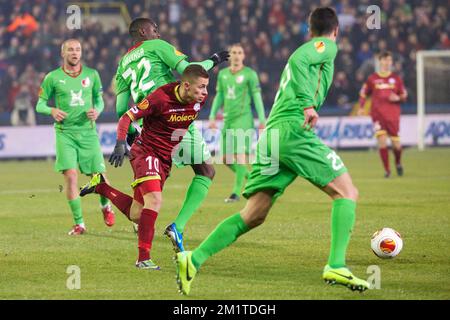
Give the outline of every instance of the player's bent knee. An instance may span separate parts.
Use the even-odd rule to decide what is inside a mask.
[[[147,209],[153,210],[159,212],[162,205],[162,193],[160,192],[150,192],[143,195],[144,203],[144,208]]]
[[[130,220],[136,223],[139,223],[139,221],[143,205],[135,200],[134,200],[131,206],[130,211]]]
[[[345,198],[350,199],[356,202],[358,200],[359,196],[359,190],[354,186],[352,186],[349,191],[349,193],[347,197]]]
[[[339,194],[338,198],[351,199],[349,200],[357,201],[359,196],[359,192],[357,188],[355,186],[351,185],[343,189]]]
[[[201,163],[203,164],[196,165],[192,165],[192,167],[196,175],[200,175],[208,178],[212,180],[213,180],[214,177],[216,172],[213,165],[205,163]]]

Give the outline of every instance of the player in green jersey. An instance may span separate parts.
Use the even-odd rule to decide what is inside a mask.
[[[261,95],[261,90],[257,73],[250,68],[244,65],[245,54],[242,45],[238,43],[229,46],[230,58],[230,67],[221,70],[218,75],[215,98],[213,102],[209,118],[210,122],[209,126],[212,130],[218,128],[215,121],[218,110],[223,106],[224,121],[221,138],[221,153],[223,157],[223,161],[236,175],[233,189],[231,195],[224,201],[229,203],[238,201],[245,179],[249,173],[246,167],[251,146],[251,139],[253,136],[254,130],[253,116],[251,108],[251,100],[253,100],[259,120],[259,130],[264,129],[265,121],[264,107]]]
[[[36,108],[37,112],[47,115],[51,115],[55,120],[56,154],[55,170],[64,174],[66,195],[73,217],[75,224],[69,235],[82,235],[86,230],[82,214],[81,201],[77,184],[78,176],[77,167],[82,174],[91,175],[105,172],[105,166],[95,122],[104,107],[101,81],[97,71],[81,64],[82,49],[80,41],[74,39],[69,39],[62,44],[61,53],[63,60],[63,66],[52,71],[46,75],[40,89],[38,102]],[[100,202],[106,225],[111,227],[114,223],[115,217],[108,199],[100,196]],[[55,107],[48,107],[48,101],[54,97]]]
[[[136,104],[152,92],[161,86],[176,80],[172,72],[174,70],[181,74],[190,63],[186,61],[187,56],[180,52],[173,46],[160,38],[157,26],[152,20],[144,18],[137,18],[130,24],[129,31],[135,45],[123,56],[119,63],[116,75],[116,85],[117,97],[116,108],[119,118],[128,110],[128,103],[130,96]],[[164,232],[170,239],[176,252],[184,251],[183,240],[183,233],[187,222],[205,199],[215,173],[213,166],[206,162],[210,159],[210,154],[200,132],[194,124],[192,124],[180,143],[176,155],[172,158],[174,163],[179,167],[187,164],[191,165],[195,175],[189,187],[182,207],[174,222],[167,226]],[[222,51],[212,55],[209,59],[201,62],[193,62],[202,66],[207,71],[218,64],[228,60],[228,51]],[[130,128],[129,134],[133,134],[134,129]]]
[[[244,209],[221,222],[211,234],[193,251],[187,251],[177,254],[177,280],[182,294],[189,294],[192,282],[201,265],[211,256],[232,244],[237,238],[263,223],[274,202],[298,176],[303,177],[329,195],[332,200],[331,227],[331,246],[328,262],[323,271],[322,276],[327,283],[344,285],[353,290],[365,291],[369,286],[367,282],[354,276],[346,266],[345,257],[354,223],[356,204],[358,193],[346,168],[337,154],[321,142],[313,130],[319,118],[317,113],[324,101],[332,82],[334,67],[334,60],[338,50],[335,42],[338,31],[338,17],[332,8],[317,8],[310,14],[309,25],[312,39],[298,48],[290,57],[282,74],[278,92],[275,98],[273,108],[269,116],[266,129],[258,141],[256,160],[243,194],[248,200]]]

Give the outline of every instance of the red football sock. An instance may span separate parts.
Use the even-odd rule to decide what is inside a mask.
[[[401,158],[402,152],[402,148],[399,149],[393,148],[393,152],[395,157],[395,162],[397,166],[401,164]]]
[[[146,209],[144,208],[141,213],[138,230],[138,244],[139,254],[138,261],[142,261],[150,259],[150,252],[154,235],[155,227],[154,229],[156,219],[158,214],[157,212],[150,209]]]
[[[379,151],[380,156],[382,160],[384,168],[386,172],[390,172],[389,159],[389,157],[388,148],[380,148]]]
[[[125,194],[105,183],[101,183],[96,186],[95,192],[109,199],[131,222],[130,215],[130,210],[133,200],[133,198]]]

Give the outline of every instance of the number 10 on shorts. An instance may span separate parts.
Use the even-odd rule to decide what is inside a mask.
[[[341,159],[336,153],[334,150],[327,155],[327,159],[328,159],[332,162],[332,166],[333,170],[338,171],[344,167],[344,164]]]
[[[159,159],[157,158],[151,157],[153,156],[148,156],[146,159],[146,160],[148,163],[149,170],[152,171],[154,170],[155,171],[159,174]]]

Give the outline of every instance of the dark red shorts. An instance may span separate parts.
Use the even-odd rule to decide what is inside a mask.
[[[140,185],[138,193],[143,194],[154,191],[162,191],[165,182],[170,172],[171,166],[164,162],[153,152],[135,145],[134,143],[130,151],[130,161],[134,174],[134,181],[132,186],[135,190]],[[158,180],[160,189],[158,190],[156,182]]]
[[[387,134],[391,137],[398,137],[399,135],[399,131],[400,117],[384,117],[379,115],[373,114],[372,116],[372,120],[374,125],[375,135],[378,136],[383,134]]]

